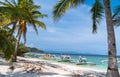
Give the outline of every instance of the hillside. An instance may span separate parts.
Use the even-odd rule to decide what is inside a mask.
[[[40,50],[36,48],[32,47],[28,47],[30,53],[31,52],[36,52],[43,53],[45,51],[41,50]]]

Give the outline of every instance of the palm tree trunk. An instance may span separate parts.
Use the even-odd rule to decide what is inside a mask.
[[[105,10],[106,18],[107,28],[108,42],[108,65],[106,77],[120,77],[119,75],[118,68],[117,60],[116,51],[116,43],[115,38],[114,27],[112,21],[112,16],[110,6],[110,0],[104,0]]]
[[[17,53],[18,47],[20,40],[21,36],[21,32],[19,32],[17,41],[15,47],[14,56],[14,58],[13,62],[16,62],[17,60]]]

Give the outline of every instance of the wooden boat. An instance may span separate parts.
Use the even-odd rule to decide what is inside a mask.
[[[82,65],[87,64],[87,59],[81,56],[79,56],[79,61],[75,64],[78,65]]]

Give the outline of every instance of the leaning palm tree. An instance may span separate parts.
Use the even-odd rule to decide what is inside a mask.
[[[34,29],[36,32],[37,34],[37,26],[38,26],[45,29],[46,28],[44,23],[38,20],[40,18],[46,17],[46,15],[39,12],[38,10],[40,7],[40,6],[33,4],[35,3],[31,0],[17,0],[19,1],[12,0],[12,2],[11,2],[7,0],[4,1],[6,2],[0,2],[1,5],[2,3],[2,6],[0,6],[1,11],[2,9],[2,14],[8,15],[10,19],[11,19],[11,23],[8,24],[13,24],[13,29],[12,33],[14,32],[17,27],[17,40],[15,48],[14,55],[15,56],[14,61],[16,61],[16,60],[18,45],[20,41],[21,36],[23,35],[25,43],[26,41],[26,35],[27,29],[27,25],[31,25]],[[9,14],[10,11],[10,15],[7,14]]]
[[[93,32],[96,32],[97,26],[100,22],[102,20],[102,16],[104,12],[105,9],[106,21],[107,27],[108,43],[108,67],[106,77],[120,77],[119,75],[117,62],[116,49],[116,43],[115,39],[114,30],[113,24],[111,11],[110,6],[110,0],[103,0],[103,4],[102,6],[101,0],[95,0],[95,2],[92,8],[91,9],[93,24]],[[70,8],[79,6],[79,5],[84,3],[85,0],[59,0],[59,1],[54,7],[53,11],[53,15],[54,21],[58,21],[65,12]],[[103,6],[104,4],[104,8]]]

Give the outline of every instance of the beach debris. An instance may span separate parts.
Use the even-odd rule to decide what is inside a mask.
[[[16,68],[14,66],[10,66],[9,69],[14,70]]]
[[[41,66],[29,63],[25,63],[22,65],[20,65],[14,68],[25,68],[24,72],[25,71],[27,73],[41,73],[42,69],[41,70]]]

